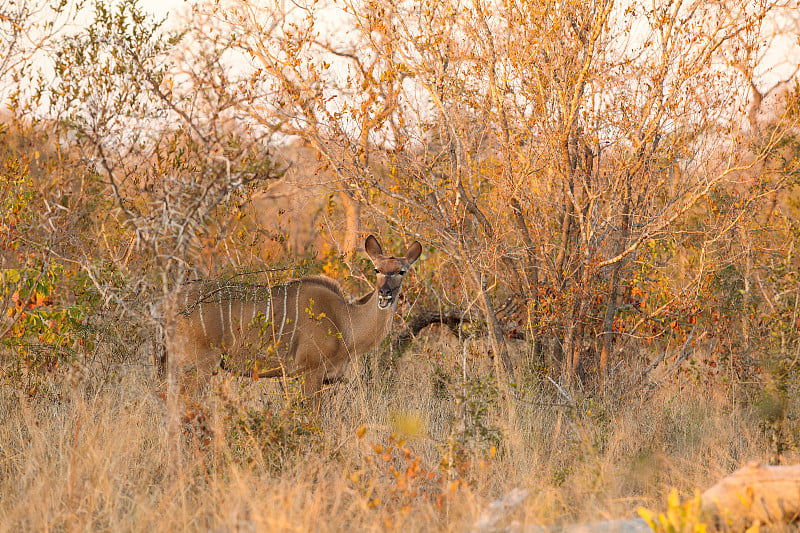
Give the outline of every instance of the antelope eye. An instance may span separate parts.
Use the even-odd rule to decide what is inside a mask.
[[[380,272],[378,268],[375,268],[374,271],[377,274],[381,273]]]
[[[405,270],[401,270],[397,273],[402,276],[403,275],[405,275],[407,271]]]

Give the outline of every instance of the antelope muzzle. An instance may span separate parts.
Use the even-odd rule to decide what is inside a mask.
[[[378,305],[380,309],[385,309],[389,307],[394,303],[395,299],[395,295],[393,289],[389,288],[380,288],[378,295]]]

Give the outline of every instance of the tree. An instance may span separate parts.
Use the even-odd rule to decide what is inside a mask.
[[[80,311],[73,303],[59,308],[52,307],[55,287],[62,278],[63,266],[53,252],[62,247],[58,228],[75,223],[75,219],[66,216],[56,208],[61,202],[47,202],[54,197],[45,197],[41,192],[64,178],[57,164],[57,151],[48,141],[46,133],[20,118],[24,95],[32,87],[27,81],[35,70],[37,64],[82,9],[83,0],[54,2],[32,0],[23,2],[0,1],[0,98],[5,110],[0,119],[0,257],[0,338],[5,346],[29,359],[39,359],[36,364],[56,361],[65,354],[71,355],[69,333],[74,333]],[[38,334],[39,353],[31,355],[31,344],[24,338],[31,330]]]
[[[3,0],[0,4],[0,81],[3,97],[11,96],[14,100],[19,96],[19,92],[24,89],[26,84],[22,82],[34,68],[33,59],[41,52],[46,52],[50,44],[56,36],[60,35],[81,10],[84,4],[83,0],[74,1],[62,0],[55,2],[35,0],[20,2],[9,0]],[[12,90],[10,95],[6,94],[8,89]]]
[[[106,250],[88,249],[74,259],[100,290],[106,302],[114,302],[122,312],[138,322],[163,329],[167,360],[181,347],[175,346],[172,334],[185,282],[208,273],[201,270],[204,241],[234,238],[246,203],[256,190],[280,176],[268,155],[268,141],[273,131],[252,128],[242,120],[238,110],[255,104],[247,99],[246,80],[228,72],[219,61],[230,49],[231,42],[196,25],[181,33],[169,33],[142,11],[136,0],[124,0],[117,3],[96,2],[94,19],[86,29],[64,39],[55,57],[55,82],[40,90],[41,102],[49,102],[49,116],[57,121],[60,142],[71,147],[72,161],[86,166],[102,186],[113,207],[93,213]],[[153,308],[144,294],[161,304]],[[169,381],[172,386],[176,382],[170,371]]]
[[[338,175],[343,187],[368,213],[409,233],[423,236],[453,258],[482,305],[499,361],[511,371],[491,295],[504,287],[527,301],[533,337],[554,336],[549,360],[560,364],[566,381],[583,374],[587,341],[598,346],[600,371],[610,368],[621,290],[631,287],[645,244],[681,240],[674,231],[710,192],[735,186],[744,172],[766,156],[769,146],[753,154],[742,149],[740,134],[748,86],[738,70],[726,68],[723,52],[759,49],[763,19],[778,3],[729,4],[694,0],[621,5],[609,0],[587,2],[450,1],[427,4],[379,1],[300,4],[285,12],[280,4],[240,0],[218,17],[252,59],[254,87],[266,88],[259,99],[269,104],[248,110],[256,121],[272,127],[277,116],[286,117],[281,130],[306,140]],[[654,309],[644,309],[628,335],[640,335],[642,327],[684,311],[693,286],[690,280]],[[338,16],[346,33],[328,36],[324,21]],[[736,54],[740,64],[750,68],[759,54]],[[546,312],[542,307],[542,294],[549,294]],[[783,136],[779,127],[771,145]]]

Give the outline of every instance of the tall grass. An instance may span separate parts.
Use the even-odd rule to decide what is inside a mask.
[[[478,357],[482,346],[474,344],[465,368],[463,356],[467,347],[454,339],[432,336],[415,343],[389,379],[367,378],[362,364],[351,370],[349,381],[328,390],[318,418],[291,400],[293,386],[272,381],[249,382],[221,376],[199,405],[187,407],[178,455],[169,435],[164,403],[155,392],[153,377],[145,363],[117,367],[116,372],[93,375],[89,366],[42,377],[36,391],[23,391],[8,380],[0,395],[0,531],[90,530],[95,531],[300,531],[469,530],[491,502],[517,488],[528,490],[527,495],[500,523],[553,524],[633,516],[638,504],[657,509],[672,486],[687,496],[749,460],[767,458],[770,444],[748,392],[717,381],[698,388],[692,376],[684,374],[646,399],[635,394],[620,400],[604,396],[581,395],[568,404],[547,380],[521,383],[514,392],[513,417],[502,410],[489,373],[490,363]]]

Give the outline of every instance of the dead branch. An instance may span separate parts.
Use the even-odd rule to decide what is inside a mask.
[[[400,357],[412,340],[416,338],[420,331],[429,326],[438,323],[447,327],[455,335],[460,335],[461,328],[464,323],[470,323],[471,319],[460,311],[440,311],[424,310],[407,322],[405,329],[393,340],[393,351]]]

